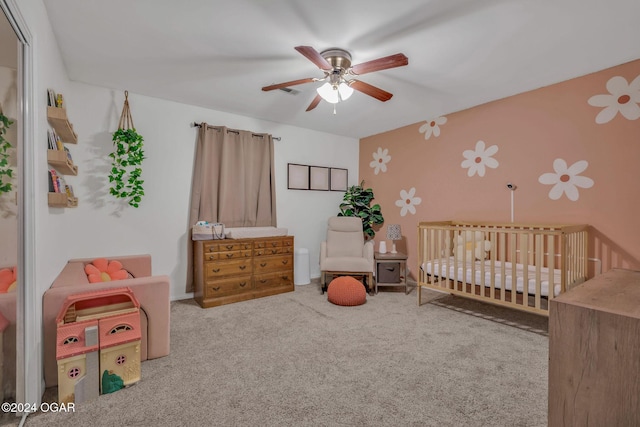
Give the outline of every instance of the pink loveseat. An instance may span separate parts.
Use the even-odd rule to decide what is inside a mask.
[[[0,295],[0,328],[2,335],[2,372],[0,376],[2,381],[0,385],[0,397],[7,398],[15,397],[16,345],[16,292],[4,293]]]
[[[118,260],[133,277],[129,279],[98,283],[89,283],[84,267],[95,259],[93,258],[70,260],[48,290],[43,295],[44,363],[44,375],[46,387],[57,386],[56,335],[57,328],[55,319],[67,296],[88,291],[124,287],[130,287],[141,305],[141,325],[142,329],[141,360],[153,359],[168,355],[170,348],[170,280],[168,276],[152,276],[150,255],[133,255],[135,256],[107,257],[109,261]]]

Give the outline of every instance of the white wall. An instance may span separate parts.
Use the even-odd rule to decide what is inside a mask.
[[[309,248],[314,261],[313,274],[319,277],[318,250],[327,217],[336,214],[343,193],[287,190],[287,162],[348,168],[350,177],[357,180],[358,140],[298,128],[129,93],[129,102],[136,129],[144,138],[146,159],[143,165],[145,195],[139,209],[128,207],[108,194],[107,176],[110,166],[108,155],[112,151],[111,133],[116,129],[124,98],[123,92],[72,82],[64,96],[67,103],[67,113],[79,137],[77,146],[68,145],[79,168],[79,176],[66,178],[79,198],[79,207],[72,209],[49,209],[49,215],[57,230],[66,230],[66,234],[73,237],[68,245],[52,241],[50,245],[60,247],[66,258],[148,253],[152,255],[154,273],[170,275],[172,299],[191,298],[191,294],[185,293],[186,262],[188,239],[190,191],[197,129],[190,126],[194,121],[272,134],[281,138],[275,145],[276,188],[278,226],[287,228],[296,238],[296,246]],[[57,240],[60,234],[56,233],[52,237]]]

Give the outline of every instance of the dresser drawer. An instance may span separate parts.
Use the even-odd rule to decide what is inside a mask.
[[[284,236],[286,237],[261,240],[254,242],[254,251],[259,255],[267,255],[282,254],[293,253],[293,236]]]
[[[253,288],[252,279],[251,275],[243,276],[207,282],[206,285],[204,295],[205,298],[213,298],[225,296],[242,293],[249,291]]]
[[[207,279],[236,274],[252,274],[252,267],[251,258],[243,258],[245,259],[229,260],[205,263],[205,275]]]
[[[259,257],[254,259],[254,274],[260,274],[264,272],[281,271],[293,270],[293,257],[290,255],[281,255],[277,256]]]
[[[205,254],[209,253],[231,251],[251,250],[252,246],[251,242],[241,242],[230,240],[226,240],[216,240],[206,241],[203,245],[203,251]]]
[[[266,239],[264,240],[259,240],[254,242],[254,248],[258,249],[275,248],[282,246],[282,240],[280,239]]]
[[[236,251],[227,251],[219,252],[217,255],[219,260],[226,260],[244,258],[251,258],[252,254],[252,250],[240,250]]]
[[[263,256],[274,255],[286,253],[283,247],[278,246],[276,247],[270,247],[254,249],[254,256],[258,257]]]
[[[239,250],[237,251],[210,252],[204,252],[203,255],[205,262],[211,261],[222,260],[236,259],[241,258],[249,258],[253,255],[251,250]]]
[[[232,251],[249,250],[253,247],[251,242],[234,241],[231,239],[229,240],[225,240],[222,242],[218,243],[218,250],[222,252],[223,251]]]
[[[261,290],[269,288],[285,286],[293,286],[293,271],[283,271],[285,272],[280,272],[263,274],[254,276],[254,288],[257,290]]]

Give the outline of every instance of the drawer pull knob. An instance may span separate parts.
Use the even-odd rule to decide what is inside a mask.
[[[269,280],[265,279],[261,279],[260,281],[261,283],[265,283]]]
[[[277,253],[277,249],[272,249],[271,252],[272,254],[276,254]]]
[[[286,265],[288,262],[288,260],[283,260],[282,263],[284,265]]]
[[[283,276],[282,277],[283,280],[288,280],[288,276],[285,275]]]
[[[228,253],[226,254],[227,258],[231,258],[235,255],[232,253]]]
[[[243,282],[239,283],[239,286],[242,287],[246,286],[246,282]]]
[[[277,242],[272,242],[272,246],[274,247],[277,246]]]
[[[211,270],[215,273],[219,272],[220,270],[220,268],[215,269]]]
[[[215,251],[214,247],[210,247],[209,250],[209,252],[214,252]]]
[[[209,260],[213,260],[214,259],[214,255],[213,254],[209,256]]]
[[[220,290],[220,286],[212,288],[214,291],[219,291]]]
[[[242,270],[246,269],[246,265],[241,265],[240,264],[239,269]]]
[[[266,261],[265,263],[260,263],[261,268],[262,267],[265,267],[267,265]]]

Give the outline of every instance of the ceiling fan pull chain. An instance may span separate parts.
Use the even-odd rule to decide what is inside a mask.
[[[338,104],[333,104],[333,114],[336,115],[336,105]]]

